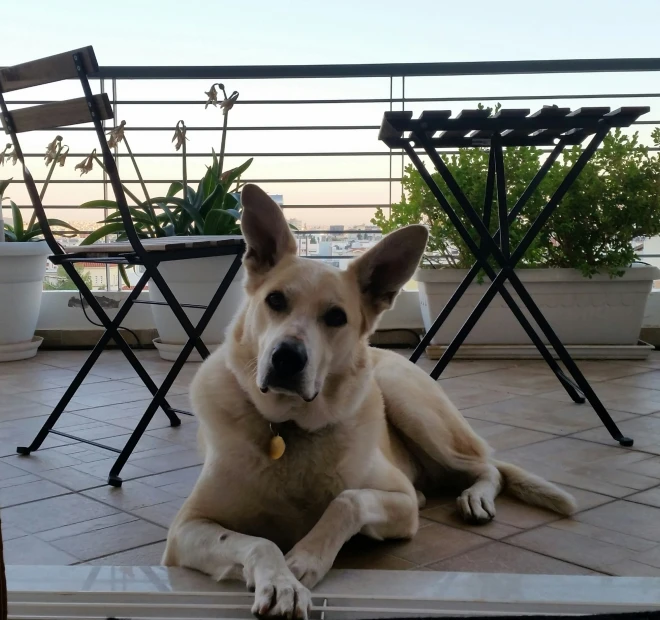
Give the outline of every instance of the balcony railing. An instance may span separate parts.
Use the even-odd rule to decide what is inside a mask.
[[[244,180],[258,183],[273,194],[282,194],[286,215],[307,227],[297,233],[304,238],[341,224],[354,235],[373,234],[367,227],[377,208],[387,209],[401,195],[401,180],[407,160],[402,153],[388,150],[376,137],[384,110],[408,109],[416,114],[428,108],[450,108],[456,111],[481,103],[534,108],[547,104],[586,105],[649,105],[652,111],[632,127],[648,145],[652,128],[660,124],[660,92],[649,91],[649,85],[657,83],[660,58],[354,65],[188,67],[102,67],[93,83],[96,91],[109,93],[117,121],[126,120],[126,133],[152,196],[163,194],[171,182],[181,180],[181,156],[170,144],[176,123],[185,119],[188,134],[188,180],[194,183],[203,175],[213,147],[218,151],[223,112],[210,106],[205,110],[205,93],[213,82],[223,82],[229,91],[238,90],[241,94],[229,118],[226,166],[237,165],[251,156],[255,159]],[[81,178],[73,167],[96,147],[91,125],[63,129],[60,133],[71,149],[64,168],[56,167],[45,198],[46,207],[56,217],[74,222],[85,230],[104,213],[76,210],[79,204],[89,200],[113,197],[107,180],[98,168]],[[47,171],[43,161],[44,149],[57,132],[35,132],[22,138],[32,174],[43,184]],[[7,97],[11,107],[79,96],[77,82],[41,88],[38,101]],[[30,207],[17,170],[6,162],[0,177],[17,179],[9,194],[29,214]],[[122,146],[117,154],[123,182],[139,196],[140,182]],[[106,282],[122,283],[107,272]]]

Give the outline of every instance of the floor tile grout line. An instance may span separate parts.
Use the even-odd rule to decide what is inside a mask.
[[[569,516],[562,516],[560,515],[556,518],[532,527],[528,529],[524,529],[523,532],[518,532],[506,535],[500,539],[503,543],[511,538],[524,533],[534,531],[565,519],[579,521],[575,518],[580,515],[613,503],[620,501],[627,501],[641,505],[649,506],[639,502],[633,502],[628,498],[642,491],[635,490],[631,494],[618,497],[614,497],[598,493],[604,496],[610,498],[610,501],[605,502],[596,506],[579,510],[575,513]],[[597,526],[609,531],[622,533],[604,526]],[[660,542],[646,539],[640,536],[638,537],[649,542],[656,542],[660,547]],[[654,489],[659,487],[650,487]]]
[[[137,518],[121,523],[103,526],[96,529],[78,533],[50,540],[45,540],[40,536],[44,534],[68,527],[78,525],[85,522],[114,516],[121,514],[126,514],[129,516],[133,517],[135,516],[121,511],[118,512],[88,520],[48,530],[46,530],[32,534],[32,535],[49,544],[70,538],[87,534],[99,532],[110,528],[115,527],[129,523],[134,523]]]
[[[78,494],[77,492],[70,490],[65,487],[61,487],[67,492],[56,495],[30,500],[16,504],[5,506],[6,505],[1,506],[1,510],[5,511],[9,509],[32,504],[37,503],[35,502],[45,501],[70,495]],[[29,482],[26,484],[33,484],[42,481],[53,482],[41,477],[41,480]]]
[[[490,539],[491,542],[503,542],[510,546],[525,549],[544,556],[579,566],[590,570],[594,570],[593,568],[574,562],[555,557],[536,550],[532,550],[513,544],[509,539],[526,533],[535,531],[545,527],[549,527],[552,523],[556,523],[565,519],[574,520],[579,515],[619,501],[632,501],[627,498],[640,492],[641,491],[635,491],[628,495],[620,497],[615,497],[599,494],[609,498],[610,501],[605,502],[596,506],[577,511],[574,515],[566,516],[558,515],[554,518],[529,528],[519,528],[520,531],[511,533],[497,539]],[[434,520],[431,516],[424,516],[435,523],[473,533],[482,536],[486,536],[475,531],[455,527],[442,522]],[[655,543],[660,547],[660,542],[644,538],[639,536],[642,540]],[[604,526],[598,526],[609,531],[622,533]],[[639,502],[632,502],[641,505],[649,506],[647,504],[643,504]],[[503,525],[510,525],[512,524],[500,523]],[[471,549],[463,552],[464,553],[471,551]],[[436,563],[431,561],[429,564]],[[427,566],[427,563],[422,566]]]
[[[135,514],[134,512],[131,512],[131,510],[141,510],[145,508],[149,508],[153,506],[161,506],[165,503],[175,500],[168,500],[168,502],[164,502],[160,504],[154,504],[150,506],[145,506],[140,508],[122,511],[129,515],[135,517],[139,520],[147,522],[152,525],[158,526],[158,527],[166,529],[168,533],[171,525],[165,526],[155,521],[150,518]],[[177,498],[179,499],[186,500],[183,498]]]
[[[600,572],[588,567],[576,563],[551,556],[540,552],[534,551],[506,542],[508,536],[501,539],[489,539],[485,542],[463,550],[454,554],[451,554],[439,560],[435,560],[422,564],[418,564],[419,568],[426,568],[434,564],[437,564],[483,548],[494,543],[501,542],[512,548],[525,550],[554,560],[563,562],[577,567],[582,568],[595,572]],[[525,532],[537,529],[543,525],[529,529],[523,531]],[[406,559],[399,556],[395,556],[401,559]],[[514,537],[515,534],[509,535]],[[519,532],[517,533],[520,534],[524,532]],[[608,573],[600,573],[604,574]]]
[[[465,553],[485,547],[495,541],[492,539],[487,539],[480,535],[480,537],[484,538],[484,541],[468,549],[464,549],[455,553],[451,553],[443,558],[429,561],[424,563],[418,564],[418,568],[427,567],[433,564],[445,561],[459,556]],[[416,562],[412,562],[401,556],[396,554],[396,552],[388,552],[389,554],[399,559],[411,562],[412,564],[416,564]],[[446,527],[452,527],[451,525]],[[458,529],[457,527],[452,529]]]
[[[89,562],[119,554],[147,547],[151,545],[158,544],[166,541],[166,538],[154,541],[133,547],[120,551],[114,552],[109,554],[105,554],[95,557],[90,558],[86,560],[80,560],[70,565],[73,566],[80,565],[84,565]],[[69,555],[73,555],[70,552]]]
[[[541,430],[513,424],[510,422],[503,422],[487,419],[474,417],[469,415],[471,409],[478,409],[489,405],[477,405],[477,406],[459,410],[466,419],[494,424],[498,424],[511,427],[515,429],[533,431],[552,435],[555,437],[566,437],[596,429],[603,428],[602,423],[598,423],[593,426],[576,431],[571,431],[567,434],[559,433],[555,431]],[[629,415],[633,416],[620,422],[624,422],[652,415],[659,412],[647,414],[640,414],[631,412],[616,410]],[[500,402],[508,402],[506,401],[497,401]]]
[[[561,437],[573,439],[580,441],[584,441],[588,443],[603,446],[608,446],[616,448],[618,447],[622,449],[622,453],[639,453],[648,455],[652,457],[660,457],[660,454],[647,451],[638,447],[633,446],[629,448],[628,447],[613,445],[586,438],[573,436],[586,431],[578,431],[569,435],[566,435]],[[616,444],[617,443],[615,439],[611,438],[611,443]]]
[[[25,532],[27,536],[32,536],[37,537],[37,535],[42,533],[46,531],[51,531],[59,528],[50,528],[50,530],[45,530],[37,532]],[[66,527],[81,524],[92,519],[84,519],[81,521],[77,521],[70,523],[65,525],[60,527]],[[112,516],[118,514],[124,511],[122,511],[113,506],[109,506],[115,510],[115,512],[102,516],[106,517]],[[14,526],[22,530],[20,531],[25,531],[18,525]],[[88,499],[93,499],[86,496],[82,496]],[[24,505],[30,504],[35,502],[29,502]],[[53,498],[45,498],[48,499],[55,499]],[[55,496],[58,497],[64,497],[62,496]],[[97,518],[102,518],[101,516]],[[7,528],[9,526],[6,524]]]
[[[124,512],[133,516],[136,516],[127,509],[120,508],[101,499],[84,494],[84,491],[79,494],[86,498],[102,504],[107,507],[109,507],[119,512]],[[173,498],[145,506],[141,506],[137,508],[131,508],[130,510],[138,509],[161,505],[169,502],[174,500],[177,496],[173,496]],[[138,516],[139,520],[143,518]],[[162,492],[167,493],[166,490]],[[159,527],[165,527],[160,525]],[[155,489],[157,487],[152,487]]]
[[[559,561],[581,568],[604,575],[612,575],[612,573],[606,572],[574,561],[556,557],[548,554],[541,551],[529,549],[525,547],[514,544],[505,540],[502,540],[503,544],[515,549],[520,549],[540,555],[544,557]]]
[[[575,436],[580,433],[587,432],[591,430],[603,428],[601,423],[593,427],[577,431],[573,431],[568,434],[561,434],[545,430],[532,429],[528,427],[514,425],[508,422],[501,422],[471,417],[461,409],[461,412],[468,422],[472,420],[482,422],[510,427],[511,429],[532,431],[552,435],[550,437],[508,448],[497,452],[505,452],[519,448],[546,442],[556,439],[565,438],[569,438],[596,444],[601,445],[610,445],[591,440]],[[655,456],[660,456],[654,453],[650,453],[633,447],[629,452],[638,452],[646,454],[651,454]],[[644,417],[640,414],[630,414],[639,417]],[[634,420],[630,418],[624,421]],[[613,438],[612,442],[617,442]]]

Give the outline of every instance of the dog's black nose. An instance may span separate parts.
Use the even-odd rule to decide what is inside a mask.
[[[282,342],[273,350],[271,361],[273,370],[276,375],[281,378],[291,378],[298,374],[305,368],[308,358],[304,344],[298,340],[290,339]]]

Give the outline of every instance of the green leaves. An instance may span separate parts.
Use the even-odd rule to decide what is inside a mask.
[[[208,235],[228,234],[227,231],[235,227],[236,227],[236,218],[226,211],[221,209],[211,210],[204,223],[203,234]]]
[[[12,212],[13,224],[14,233],[15,233],[17,241],[23,241],[25,233],[24,229],[24,225],[22,215],[20,210],[14,202],[10,201],[11,208]]]
[[[249,158],[245,163],[238,167],[233,169],[226,172],[222,175],[222,181],[226,187],[230,187],[235,181],[239,180],[242,175],[249,167],[253,163],[253,158]]]
[[[9,185],[11,183],[12,179],[7,179],[9,180],[4,180],[0,181],[0,203],[1,203],[4,193]]]
[[[87,236],[80,245],[90,245],[108,235],[124,232],[124,224],[115,222],[104,225],[94,231]]]
[[[555,213],[550,224],[553,242],[548,248],[549,261],[554,266],[573,267],[581,270],[588,277],[599,271],[606,271],[613,277],[620,275],[636,258],[631,242],[637,236],[654,236],[660,233],[660,162],[657,156],[650,153],[648,147],[639,143],[638,133],[626,134],[616,128],[604,139],[603,144],[583,170]],[[580,155],[581,149],[574,146],[561,161],[555,165],[549,174],[556,184]],[[660,132],[653,132],[652,136],[660,136]]]
[[[213,151],[211,165],[195,189],[178,181],[171,184],[165,196],[140,201],[124,186],[124,192],[136,204],[127,208],[132,223],[139,238],[193,235],[231,235],[240,233],[239,221],[241,214],[240,205],[236,193],[239,189],[241,176],[253,162],[252,158],[221,175],[219,158]],[[118,240],[126,240],[127,234],[122,215],[115,200],[93,200],[81,204],[82,209],[106,209],[110,213],[100,221],[101,226],[84,240],[83,245],[89,245],[109,235],[116,235]],[[12,202],[13,225],[4,225],[7,239],[21,241],[39,237],[43,234],[38,223],[31,221],[26,231],[21,212]],[[62,220],[49,220],[50,224],[60,229],[52,232],[62,234],[79,231]],[[0,181],[0,200],[12,180]]]
[[[180,182],[175,182],[170,185],[170,187],[167,192],[166,196],[169,197],[174,196],[178,193],[183,190],[184,185]]]
[[[26,228],[21,211],[14,201],[9,201],[12,214],[13,224],[4,223],[4,234],[5,240],[17,242],[25,242],[38,239],[43,233],[39,222],[31,220]],[[77,233],[77,229],[60,219],[52,218],[47,220],[50,227],[66,228],[66,231],[54,230],[52,231],[54,235],[64,235],[66,232]],[[0,208],[2,207],[3,195],[11,180],[0,181]]]
[[[564,267],[578,269],[588,276],[601,270],[617,276],[636,259],[631,242],[637,236],[652,236],[660,234],[660,159],[639,142],[637,133],[628,135],[616,128],[605,139],[603,144],[581,173],[521,262],[520,267]],[[372,222],[386,232],[414,223],[423,223],[429,227],[428,261],[436,266],[470,267],[474,261],[473,256],[415,169],[408,165],[403,180],[403,194],[400,202],[391,206],[391,216],[386,209],[378,209]],[[447,166],[475,208],[483,214],[488,163],[488,151],[471,147],[446,158]],[[580,146],[573,146],[553,165],[544,181],[533,194],[511,229],[511,247],[515,248],[581,153]],[[505,148],[504,163],[507,185],[507,207],[511,209],[544,161],[545,155],[535,147]],[[473,238],[478,241],[478,236],[438,174],[432,176],[445,194]],[[490,232],[497,230],[497,198],[495,194],[491,206]],[[660,128],[651,133],[655,144],[660,144]]]

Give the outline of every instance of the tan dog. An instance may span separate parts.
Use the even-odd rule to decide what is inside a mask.
[[[245,257],[247,301],[229,328],[226,343],[203,364],[190,387],[193,406],[200,422],[200,441],[206,456],[199,480],[171,526],[163,564],[195,568],[216,578],[243,578],[255,591],[254,614],[306,618],[311,599],[308,589],[323,579],[344,543],[359,532],[378,540],[414,537],[418,527],[418,507],[424,503],[422,492],[450,484],[461,489],[457,507],[464,520],[486,522],[495,515],[494,499],[503,488],[524,501],[567,514],[575,509],[573,498],[559,488],[512,465],[492,460],[486,443],[476,435],[436,382],[397,353],[369,348],[368,339],[380,317],[413,274],[425,248],[428,233],[423,226],[409,226],[387,236],[344,271],[296,255],[296,244],[279,207],[258,186],[246,185],[242,193],[242,227],[248,248]],[[277,461],[268,454],[274,435],[281,435],[287,447]]]

